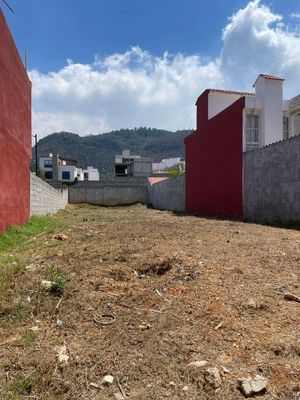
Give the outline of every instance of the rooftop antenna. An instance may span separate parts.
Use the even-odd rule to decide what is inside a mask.
[[[12,8],[8,3],[6,0],[2,0],[9,10],[14,14],[14,10]]]

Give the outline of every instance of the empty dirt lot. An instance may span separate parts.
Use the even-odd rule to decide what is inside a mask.
[[[284,295],[288,292],[300,297],[299,277],[300,257],[300,232],[296,230],[279,228],[229,221],[198,218],[151,210],[140,205],[118,208],[105,208],[81,205],[69,207],[57,215],[55,232],[41,233],[19,246],[1,254],[1,261],[7,272],[2,284],[0,303],[0,398],[4,400],[27,399],[125,399],[138,400],[179,399],[244,399],[238,387],[238,380],[244,377],[262,376],[268,380],[267,389],[261,399],[300,399],[300,302],[285,300]],[[220,373],[221,383],[216,390],[205,378],[205,370],[215,366]],[[56,290],[49,290],[43,280],[57,281]],[[105,385],[102,381],[105,375],[113,375],[114,383]],[[57,237],[58,232],[67,236]]]

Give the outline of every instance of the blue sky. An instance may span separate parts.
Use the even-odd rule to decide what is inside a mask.
[[[238,10],[246,6],[249,1],[233,0],[211,0],[207,1],[195,0],[49,0],[8,0],[15,12],[14,16],[2,5],[21,55],[26,50],[28,54],[29,68],[35,68],[43,72],[56,70],[65,65],[66,58],[72,58],[74,62],[91,63],[95,54],[104,56],[117,52],[125,52],[131,46],[139,46],[155,55],[160,55],[164,52],[192,54],[198,53],[205,57],[216,57],[221,49],[220,33],[227,21],[228,17]],[[300,13],[300,3],[296,0],[274,0],[266,4],[271,4],[274,11],[286,17],[293,12]]]
[[[29,74],[33,84],[33,128],[41,136],[60,130],[74,131],[81,134],[98,133],[123,127],[146,126],[176,130],[193,126],[195,113],[194,104],[197,97],[205,88],[210,87],[250,90],[258,72],[277,74],[286,78],[285,93],[287,98],[300,92],[300,2],[296,0],[251,1],[237,0],[84,0],[8,0],[16,14],[11,14],[3,4],[3,9],[21,56],[27,51]]]

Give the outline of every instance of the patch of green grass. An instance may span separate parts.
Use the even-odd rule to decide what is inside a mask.
[[[37,338],[38,335],[37,332],[36,332],[32,330],[28,330],[22,339],[23,345],[27,347],[28,346],[32,345]]]
[[[28,395],[31,393],[32,389],[32,385],[30,382],[27,378],[23,378],[13,381],[11,384],[11,390],[16,394],[24,395]]]
[[[29,221],[29,222],[21,226],[14,226],[7,229],[4,233],[0,234],[0,253],[9,250],[18,246],[24,242],[29,238],[38,234],[45,232],[49,233],[53,233],[58,224],[57,219],[53,217],[43,216],[33,216]]]
[[[53,293],[61,296],[65,288],[66,281],[65,277],[63,273],[59,268],[55,267],[51,267],[48,269],[48,273],[50,277],[50,278],[53,283],[50,290]]]

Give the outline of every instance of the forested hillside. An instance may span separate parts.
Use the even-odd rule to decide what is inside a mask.
[[[114,156],[120,154],[123,149],[128,149],[134,154],[153,158],[153,162],[157,162],[164,158],[173,157],[180,157],[184,159],[184,138],[189,132],[188,130],[173,132],[163,130],[148,128],[138,128],[136,129],[125,129],[97,135],[91,135],[82,137],[74,133],[66,132],[54,133],[42,139],[38,143],[38,157],[46,156],[50,153],[57,153],[63,156],[78,160],[78,167],[95,166],[103,175],[109,175],[113,174]],[[33,159],[35,158],[34,149],[33,147]]]

